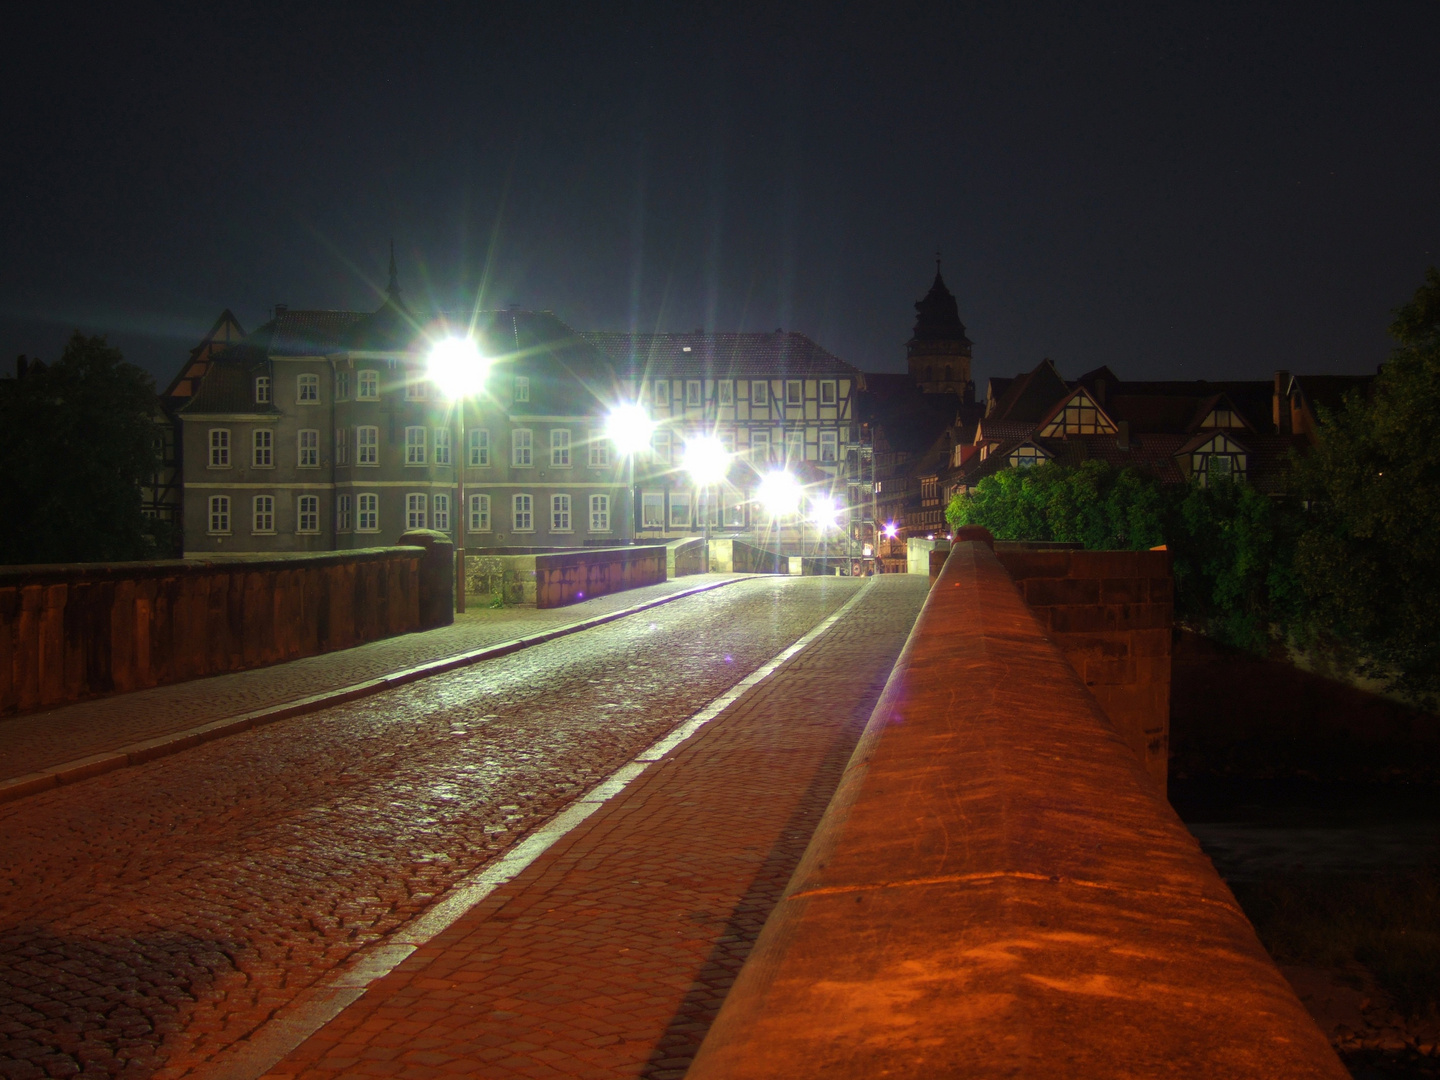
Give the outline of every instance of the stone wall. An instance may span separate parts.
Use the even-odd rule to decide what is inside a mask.
[[[422,573],[454,576],[447,566],[434,570],[447,555],[413,547],[263,558],[197,559],[133,563],[0,568],[0,715],[30,711],[115,692],[134,690],[294,659],[449,622],[453,613],[435,614],[441,603],[432,598],[429,623],[422,615]],[[445,581],[435,581],[428,593],[450,595]]]
[[[545,608],[565,606],[598,596],[667,581],[667,546],[658,544],[610,548],[577,549],[566,552],[511,554],[466,554],[467,596],[479,604],[494,603]]]
[[[773,549],[762,548],[744,541],[729,539],[711,539],[710,544],[710,564],[713,572],[758,573],[775,573],[788,571],[788,563],[778,559]]]
[[[1346,1080],[1346,1071],[1263,947],[1223,881],[1027,606],[991,549],[979,542],[959,542],[936,582],[809,846],[733,984],[687,1075],[688,1080],[734,1080],[1049,1076],[1083,1080],[1169,1076]],[[1131,580],[1154,565],[1144,558],[1127,572],[1107,564],[1101,580]]]

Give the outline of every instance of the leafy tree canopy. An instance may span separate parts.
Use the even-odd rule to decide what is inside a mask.
[[[141,487],[157,466],[154,449],[156,395],[149,375],[126,361],[103,337],[88,337],[75,332],[57,363],[33,366],[24,378],[0,380],[0,553],[0,563],[16,564],[139,559],[153,554],[151,531],[141,513]]]

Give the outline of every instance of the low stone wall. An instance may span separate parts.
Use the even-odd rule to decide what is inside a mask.
[[[701,573],[705,571],[705,540],[700,537],[691,537],[666,543],[667,559],[667,574],[670,579]]]
[[[411,546],[275,558],[214,558],[131,563],[0,568],[0,715],[30,711],[115,692],[128,691],[299,658],[452,621],[449,545],[442,551]],[[428,586],[421,582],[425,575],[437,576]]]
[[[693,1080],[988,1076],[1299,1078],[1343,1079],[1348,1075],[1262,946],[1224,883],[1024,602],[995,555],[981,542],[959,543],[933,589],[805,855],[745,963],[686,1077]]]
[[[788,573],[788,560],[778,559],[773,549],[767,550],[744,541],[729,539],[711,539],[710,544],[710,563],[712,572],[759,573]]]
[[[1173,575],[1169,551],[1092,551],[996,542],[994,551],[1031,609],[1155,781],[1164,789],[1168,771],[1171,665],[1173,621]]]
[[[573,549],[563,552],[524,554],[467,554],[465,559],[467,596],[479,604],[494,603],[545,608],[565,606],[598,596],[667,581],[667,548],[663,544],[625,547]]]

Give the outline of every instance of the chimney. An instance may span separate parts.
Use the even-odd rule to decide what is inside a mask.
[[[1290,374],[1287,370],[1277,370],[1275,374],[1272,398],[1272,416],[1277,432],[1281,434],[1291,434],[1292,428],[1290,406],[1288,395],[1288,385]]]
[[[1126,451],[1130,450],[1130,425],[1129,420],[1117,420],[1117,441],[1116,445],[1119,450]]]

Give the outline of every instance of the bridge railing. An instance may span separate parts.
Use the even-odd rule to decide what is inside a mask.
[[[1030,611],[993,551],[982,542],[957,543],[934,588],[804,858],[758,940],[688,1074],[691,1079],[992,1076],[1344,1078],[1346,1071],[1266,953],[1234,899],[1140,762]]]

